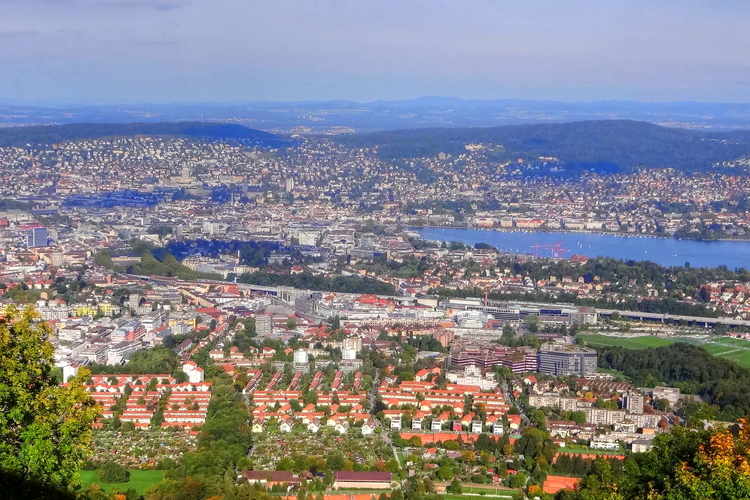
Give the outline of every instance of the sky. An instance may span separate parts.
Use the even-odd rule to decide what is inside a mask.
[[[750,2],[743,0],[249,0],[0,0],[0,99],[47,102],[59,101],[89,103],[106,102],[268,101],[409,99],[427,95],[480,99],[543,99],[567,101],[611,100],[750,102],[750,52],[747,37]]]

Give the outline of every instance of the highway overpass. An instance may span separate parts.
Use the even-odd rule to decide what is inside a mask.
[[[750,321],[727,318],[713,318],[692,316],[674,315],[666,313],[655,313],[607,309],[595,309],[599,316],[610,316],[616,311],[620,316],[632,319],[646,321],[675,322],[679,322],[683,320],[688,323],[707,326],[714,326],[718,324],[723,324],[732,327],[740,327],[738,326],[750,327]]]

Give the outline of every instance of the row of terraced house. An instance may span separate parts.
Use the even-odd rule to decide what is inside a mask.
[[[211,397],[211,382],[191,382],[179,383],[168,374],[152,374],[140,375],[118,374],[110,375],[92,375],[93,383],[85,386],[90,395],[101,407],[101,416],[95,427],[102,427],[105,419],[115,419],[114,407],[123,398],[127,398],[124,407],[117,417],[121,423],[130,422],[137,428],[149,428],[156,422],[154,418],[161,404],[163,419],[158,425],[162,427],[178,427],[189,428],[200,427],[205,423],[207,410]]]

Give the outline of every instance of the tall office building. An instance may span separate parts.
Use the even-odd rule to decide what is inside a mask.
[[[48,238],[48,232],[47,228],[41,227],[31,229],[28,235],[27,246],[30,248],[43,247],[47,246]]]

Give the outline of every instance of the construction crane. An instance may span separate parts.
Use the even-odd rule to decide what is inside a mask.
[[[553,258],[558,259],[564,259],[566,254],[570,250],[562,248],[562,242],[558,242],[554,244],[536,244],[531,246],[535,251],[535,258],[539,259],[539,249],[551,249]]]

